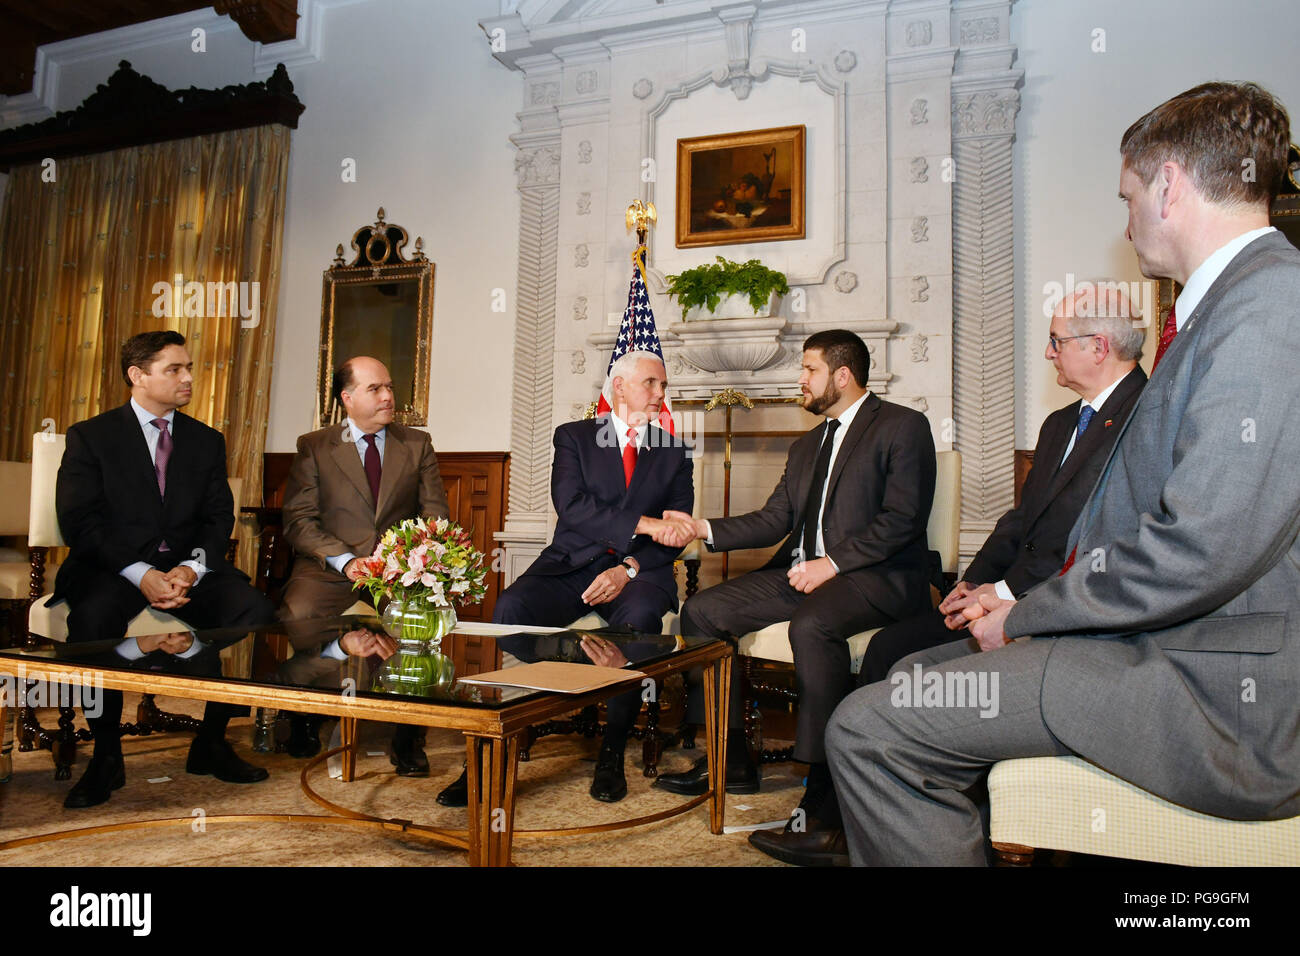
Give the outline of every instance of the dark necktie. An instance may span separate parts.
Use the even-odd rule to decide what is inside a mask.
[[[1162,330],[1153,362],[1152,370],[1153,375],[1156,367],[1174,339],[1177,333],[1177,329],[1174,306],[1171,308]]]
[[[1075,451],[1096,411],[1090,405],[1084,404],[1081,411],[1077,426],[1075,443],[1069,454],[1072,455]],[[1078,546],[1072,550],[1058,576],[1066,573],[1074,563]],[[1065,459],[1068,460],[1068,454]]]
[[[636,430],[629,427],[627,431],[628,441],[623,450],[623,468],[625,479],[625,487],[629,486],[637,463],[638,453]]]
[[[377,509],[381,474],[381,461],[376,442],[376,434],[364,434],[363,438],[367,445],[364,457],[364,468],[374,503]]]
[[[816,544],[820,515],[823,503],[823,491],[829,471],[834,435],[840,424],[837,419],[827,419],[825,432],[816,461],[805,509],[802,549],[804,561],[812,561],[816,553]]]

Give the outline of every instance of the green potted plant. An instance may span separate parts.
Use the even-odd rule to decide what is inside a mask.
[[[767,268],[756,258],[740,264],[716,255],[716,262],[696,267],[668,277],[667,295],[676,299],[682,309],[683,321],[698,320],[708,313],[711,318],[767,317],[778,310],[780,297],[790,292],[785,274]]]

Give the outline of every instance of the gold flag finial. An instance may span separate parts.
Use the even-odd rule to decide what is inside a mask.
[[[653,203],[645,203],[640,198],[629,205],[626,212],[626,225],[628,230],[635,228],[640,242],[644,242],[647,228],[657,223],[657,212]]]

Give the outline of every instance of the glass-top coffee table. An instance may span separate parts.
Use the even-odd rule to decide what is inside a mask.
[[[36,703],[57,699],[60,687],[79,685],[340,717],[342,747],[318,755],[302,771],[303,792],[345,824],[406,831],[448,847],[468,850],[471,865],[509,865],[514,835],[515,786],[521,739],[529,727],[598,702],[646,680],[657,681],[696,667],[704,668],[706,740],[711,786],[707,793],[670,810],[630,820],[533,834],[587,833],[645,824],[682,813],[708,801],[711,833],[722,833],[725,801],[726,704],[731,676],[731,645],[706,638],[463,623],[441,643],[445,660],[418,674],[397,675],[375,657],[328,663],[319,650],[352,630],[383,631],[376,617],[345,617],[294,623],[293,643],[304,648],[285,662],[266,650],[290,645],[286,624],[278,624],[254,631],[228,629],[197,631],[193,645],[177,653],[154,651],[135,661],[123,657],[116,642],[51,645],[34,651],[0,649],[0,727],[26,687],[41,687],[46,695]],[[341,754],[344,781],[355,777],[357,720],[383,721],[459,731],[465,736],[469,797],[467,830],[456,830],[369,816],[327,801],[309,786],[310,771],[335,753]],[[452,661],[497,662],[502,669],[538,661],[590,662],[580,644],[585,634],[617,647],[628,661],[629,680],[582,693],[568,694],[470,684],[453,672]],[[327,817],[283,815],[239,815],[238,821],[319,822]],[[77,833],[160,825],[161,820],[76,831]],[[312,630],[312,644],[304,646],[302,629]],[[187,826],[193,821],[185,816],[174,823]]]

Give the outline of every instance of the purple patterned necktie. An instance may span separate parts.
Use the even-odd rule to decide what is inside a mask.
[[[377,509],[381,474],[381,463],[376,441],[376,434],[364,434],[363,438],[367,444],[364,459],[364,468],[374,503]]]
[[[152,419],[152,424],[160,430],[156,449],[154,465],[160,496],[165,498],[167,468],[173,447],[173,442],[168,430],[168,422],[162,418]],[[159,551],[170,551],[168,544],[164,541],[159,544]]]

